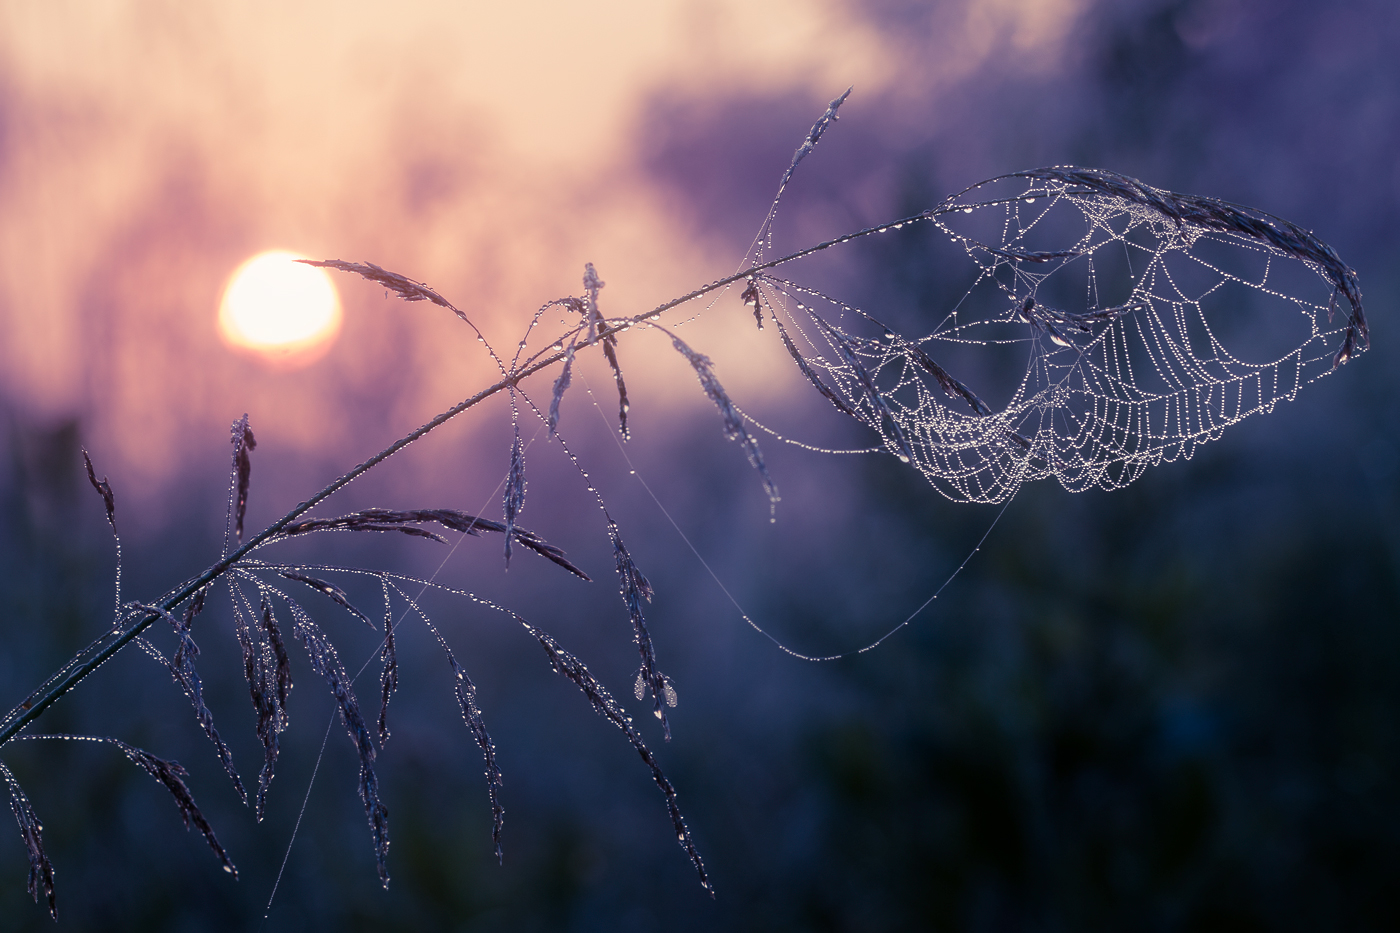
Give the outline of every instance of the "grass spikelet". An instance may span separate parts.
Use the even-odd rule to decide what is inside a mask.
[[[504,525],[504,557],[507,568],[509,565],[512,541],[515,537],[515,520],[523,508],[526,489],[524,473],[523,444],[519,431],[518,418],[514,417],[514,434],[509,469],[503,497]]]
[[[780,319],[775,316],[774,319],[784,346],[796,363],[802,373],[817,390],[841,412],[853,418],[860,419],[856,412],[849,407],[844,400],[819,378],[796,347]]]
[[[302,582],[326,596],[361,620],[373,630],[377,630],[374,624],[365,613],[361,611],[350,602],[347,593],[339,587],[326,581],[305,575],[294,570],[280,570],[279,574],[286,579]]]
[[[121,538],[116,528],[114,514],[114,494],[106,476],[99,483],[91,459],[86,449],[81,449],[89,482],[103,499],[106,516],[113,535],[116,555],[116,564],[114,594],[114,626],[119,627],[123,624],[124,612],[122,602],[122,549]]]
[[[198,656],[199,650],[190,633],[193,620],[203,608],[207,589],[201,589],[193,597],[182,616],[178,617],[162,612],[171,622],[178,640],[177,649],[168,664],[173,680],[179,684],[194,707],[197,721],[215,747],[219,759],[245,806],[249,797],[240,777],[232,762],[231,751],[221,737],[214,725],[212,713],[204,702],[201,681],[194,664],[194,658]],[[147,607],[154,611],[160,611],[158,607]]]
[[[289,599],[294,621],[294,632],[302,643],[314,670],[325,679],[338,705],[342,721],[357,751],[360,766],[359,791],[364,806],[372,837],[377,869],[382,885],[388,887],[387,855],[389,844],[387,807],[380,800],[376,773],[373,768],[376,752],[371,735],[362,717],[347,674],[334,648],[308,613],[296,602]]]
[[[186,828],[192,823],[199,829],[226,871],[237,877],[237,871],[226,852],[218,841],[212,828],[199,809],[183,779],[188,776],[188,772],[177,762],[165,760],[113,738],[102,739],[116,746],[132,761],[165,786],[174,798]]]
[[[1133,178],[1104,170],[1056,166],[1018,173],[1010,176],[1063,182],[1147,207],[1178,224],[1234,233],[1265,242],[1283,252],[1321,268],[1336,289],[1346,296],[1351,307],[1348,326],[1333,367],[1350,358],[1358,345],[1369,348],[1369,334],[1356,272],[1344,263],[1332,248],[1295,224],[1265,212],[1212,198],[1183,194],[1151,187]]]
[[[548,412],[548,433],[552,438],[556,433],[560,412],[560,405],[564,394],[571,385],[572,368],[575,352],[575,345],[572,341],[566,349],[562,368],[553,385],[551,399]]]
[[[454,689],[464,721],[483,752],[488,791],[493,817],[492,837],[498,861],[503,859],[502,839],[504,812],[499,793],[503,783],[502,776],[496,761],[494,743],[486,729],[482,715],[475,702],[476,687],[459,665],[451,651],[442,643],[455,678]]]
[[[851,370],[871,406],[877,425],[882,425],[888,418],[895,445],[903,462],[913,461],[913,453],[903,430],[866,367],[862,364],[849,342],[839,330],[814,314],[813,319],[826,335],[843,361]]]
[[[488,790],[493,817],[492,837],[498,861],[503,858],[502,840],[504,813],[499,794],[503,781],[496,759],[494,743],[485,727],[484,719],[476,702],[476,687],[461,667],[446,640],[431,619],[413,599],[409,597],[395,584],[390,583],[386,578],[380,578],[385,586],[386,599],[391,584],[407,602],[423,622],[444,653],[454,676],[454,689],[464,721],[483,753]]]
[[[790,181],[798,165],[814,150],[822,136],[831,124],[838,119],[837,111],[853,91],[853,87],[849,87],[845,92],[830,102],[826,111],[813,126],[806,137],[793,156],[790,165],[784,174],[780,183],[780,192]]]
[[[381,707],[377,723],[379,744],[382,750],[390,734],[387,721],[387,708],[398,683],[398,668],[392,607],[388,582],[381,576],[380,581],[383,589],[384,603],[384,625],[385,637],[380,652],[382,664],[380,683],[381,687]]]
[[[920,347],[912,344],[907,350],[916,363],[931,374],[948,397],[960,397],[967,401],[975,413],[982,416],[991,415],[991,409],[966,386],[952,376]]]
[[[282,637],[270,604],[263,597],[259,612],[251,612],[251,607],[240,606],[241,599],[235,598],[233,603],[235,615],[235,633],[243,652],[245,676],[257,719],[256,732],[264,748],[264,762],[259,775],[259,785],[255,800],[255,817],[260,823],[265,813],[266,794],[274,775],[279,752],[279,734],[284,731],[288,723],[285,705],[291,687],[290,664]],[[244,614],[245,607],[259,625],[259,636],[255,638]]]
[[[1357,348],[1357,330],[1355,326],[1349,326],[1345,332],[1342,344],[1334,355],[1331,368],[1335,370],[1348,361],[1354,356]]]
[[[740,297],[744,304],[752,308],[758,330],[763,330],[763,307],[762,296],[756,279],[750,279]]]
[[[780,499],[777,488],[769,474],[757,442],[747,431],[742,418],[713,372],[711,361],[708,357],[695,351],[679,338],[668,332],[676,350],[686,358],[694,370],[706,394],[717,407],[723,419],[725,437],[731,440],[737,440],[745,451],[751,465],[759,472],[771,506],[775,506]]]
[[[601,314],[598,302],[598,292],[607,284],[599,279],[594,265],[590,262],[585,264],[585,273],[583,281],[586,294],[584,309],[588,327],[597,329],[589,336],[602,335],[602,348],[615,380],[619,395],[619,415],[620,433],[624,441],[631,437],[627,422],[630,405],[625,383],[616,351],[617,340],[614,334],[606,333],[606,323]]]
[[[231,439],[234,449],[234,471],[236,479],[236,490],[234,506],[234,535],[238,543],[242,543],[246,510],[250,485],[251,465],[250,452],[256,448],[256,441],[248,423],[248,416],[246,412],[241,419],[233,424],[231,431]]]
[[[51,915],[56,922],[56,906],[53,868],[43,848],[42,835],[42,826],[16,778],[4,763],[0,761],[0,773],[4,778],[9,789],[11,809],[17,821],[29,860],[27,890],[37,904],[42,890],[47,902]]]
[[[698,874],[701,885],[713,897],[714,891],[707,875],[703,862],[690,834],[678,805],[678,797],[673,786],[665,776],[654,756],[629,718],[600,682],[596,680],[581,661],[561,647],[551,636],[521,620],[522,624],[540,644],[548,656],[552,669],[578,686],[597,712],[622,731],[651,770],[655,782],[664,795],[678,841],[689,857]]]
[[[366,279],[381,285],[405,301],[415,301],[426,300],[454,312],[460,318],[466,322],[466,316],[438,293],[424,284],[387,270],[373,263],[361,263],[339,260],[313,260],[306,259],[297,261],[307,265],[334,269],[359,275]]]
[[[114,508],[114,494],[106,476],[100,482],[96,479],[94,468],[88,452],[83,448],[82,453],[86,469],[86,473],[90,483],[103,499],[106,512],[107,519],[115,533]]]
[[[309,519],[289,524],[283,528],[277,537],[286,537],[318,531],[335,530],[358,532],[397,532],[412,536],[422,537],[445,544],[446,539],[430,531],[416,526],[393,520],[377,521],[362,513],[354,514],[330,519]],[[367,510],[373,512],[388,510]],[[403,513],[387,513],[394,515]]]
[[[621,436],[624,441],[630,439],[630,430],[627,423],[627,418],[630,408],[630,404],[625,383],[616,352],[616,337],[608,334],[603,341],[603,349],[604,355],[612,371],[619,395],[619,428]],[[603,326],[600,321],[599,326]]]
[[[476,702],[476,686],[460,666],[446,641],[433,623],[428,622],[429,628],[445,654],[454,676],[454,690],[464,721],[483,753],[488,791],[493,817],[492,837],[498,861],[503,858],[502,840],[504,813],[499,794],[503,781],[496,759],[494,743],[485,726],[484,720]]]
[[[654,593],[649,582],[636,566],[620,535],[620,531],[614,521],[608,516],[608,533],[612,542],[621,591],[634,631],[634,640],[642,660],[637,682],[646,688],[639,693],[637,699],[644,699],[647,688],[652,692],[654,713],[661,723],[665,740],[670,741],[671,733],[663,702],[666,679],[657,668],[654,646],[646,623],[642,603],[652,601]]]
[[[479,537],[482,531],[505,534],[507,529],[504,523],[454,510],[438,509],[426,510],[402,510],[369,509],[333,518],[304,520],[286,525],[279,536],[284,537],[324,530],[367,531],[379,532],[394,531],[414,534],[442,542],[442,538],[421,528],[413,527],[417,523],[435,522],[448,529]],[[586,582],[591,582],[591,578],[566,558],[563,550],[548,543],[537,533],[517,526],[510,533],[515,542],[555,563]]]

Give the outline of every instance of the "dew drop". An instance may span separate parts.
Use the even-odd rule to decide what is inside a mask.
[[[899,456],[899,459],[901,462],[906,464],[910,462],[910,458],[902,452]]]
[[[969,214],[973,212],[973,208],[969,207],[965,207],[962,212]]]
[[[887,232],[888,228],[886,227],[882,227],[878,229],[878,232],[881,233]]]

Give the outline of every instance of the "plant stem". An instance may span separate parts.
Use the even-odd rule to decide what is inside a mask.
[[[481,402],[563,359],[566,353],[557,351],[528,365],[448,409],[340,476],[208,569],[164,595],[156,605],[164,612],[173,612],[176,607],[219,578],[245,555],[281,532],[283,528],[345,486],[418,439]],[[151,610],[131,624],[114,627],[72,657],[0,721],[0,747],[6,744],[58,700],[162,617],[160,612]],[[593,335],[592,343],[659,316],[671,309],[739,281],[757,273],[876,232],[896,223],[908,223],[952,210],[945,207],[837,237],[793,253],[745,268],[659,305],[643,314],[621,320]]]

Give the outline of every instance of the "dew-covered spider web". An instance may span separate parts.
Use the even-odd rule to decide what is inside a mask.
[[[911,237],[915,258],[936,271],[939,282],[916,308],[855,307],[767,270],[752,275],[744,297],[776,330],[802,372],[835,407],[879,432],[884,447],[920,470],[941,493],[956,501],[1003,503],[1026,481],[1055,477],[1069,491],[1126,486],[1150,466],[1183,458],[1249,415],[1269,411],[1369,346],[1356,274],[1312,234],[1269,214],[1211,199],[1173,194],[1109,172],[1053,167],[981,182],[925,213],[849,237]]]

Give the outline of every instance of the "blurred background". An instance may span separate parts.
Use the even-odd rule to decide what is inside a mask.
[[[472,678],[505,775],[505,862],[495,864],[480,755],[455,709],[448,666],[420,625],[401,631],[401,682],[379,771],[391,817],[390,890],[378,888],[351,747],[336,724],[311,782],[333,703],[301,659],[265,822],[242,808],[177,687],[140,652],[125,652],[42,718],[39,729],[114,736],[180,762],[241,875],[229,878],[158,786],[108,747],[18,742],[3,752],[37,809],[56,874],[62,928],[120,930],[844,930],[1393,929],[1400,924],[1400,677],[1397,590],[1400,388],[1391,329],[1400,247],[1400,10],[1386,0],[1012,0],[616,3],[602,4],[370,4],[48,3],[0,13],[0,700],[9,708],[108,623],[115,558],[100,506],[80,471],[83,446],[116,490],[125,598],[152,598],[217,557],[226,510],[229,423],[247,411],[258,438],[248,522],[257,529],[355,462],[490,381],[495,367],[466,328],[441,307],[388,300],[379,286],[339,276],[344,328],[318,359],[292,368],[225,345],[216,325],[220,296],[237,265],[266,249],[376,263],[437,287],[505,349],[544,301],[579,293],[584,262],[598,265],[605,313],[636,313],[736,269],[795,147],[831,98],[854,84],[840,119],[787,193],[778,236],[793,245],[917,211],[982,178],[1044,164],[1079,163],[1263,208],[1315,231],[1359,272],[1376,348],[1337,374],[1120,492],[1071,495],[1047,483],[1023,489],[965,571],[914,624],[869,654],[819,665],[793,660],[749,628],[639,481],[640,476],[746,612],[797,651],[830,654],[866,645],[925,601],[978,543],[998,509],[949,503],[892,457],[825,457],[759,437],[783,497],[772,525],[763,491],[681,359],[654,335],[627,334],[618,348],[633,401],[626,458],[614,440],[611,376],[584,361],[560,424],[658,594],[648,611],[662,666],[680,691],[669,745],[630,688],[637,660],[599,512],[561,448],[527,420],[529,495],[521,522],[561,546],[598,581],[588,585],[525,553],[504,572],[497,541],[469,539],[452,552],[426,542],[322,538],[297,544],[301,558],[430,574],[511,606],[584,659],[636,717],[674,784],[719,895],[703,895],[644,765],[510,619],[459,600],[427,605]],[[509,407],[501,398],[459,419],[336,497],[322,515],[375,506],[497,512],[509,455]],[[785,434],[826,447],[870,443],[803,383],[778,344],[731,292],[686,329],[740,406]],[[208,700],[247,782],[261,758],[226,603],[217,599],[195,625]],[[938,283],[917,252],[886,241],[831,256],[823,281],[863,306],[915,305]],[[53,928],[24,892],[27,863],[18,832],[0,828],[0,915],[12,930]],[[374,635],[307,598],[353,670],[375,650]],[[307,810],[266,911],[304,796]],[[369,706],[375,669],[357,684]]]

